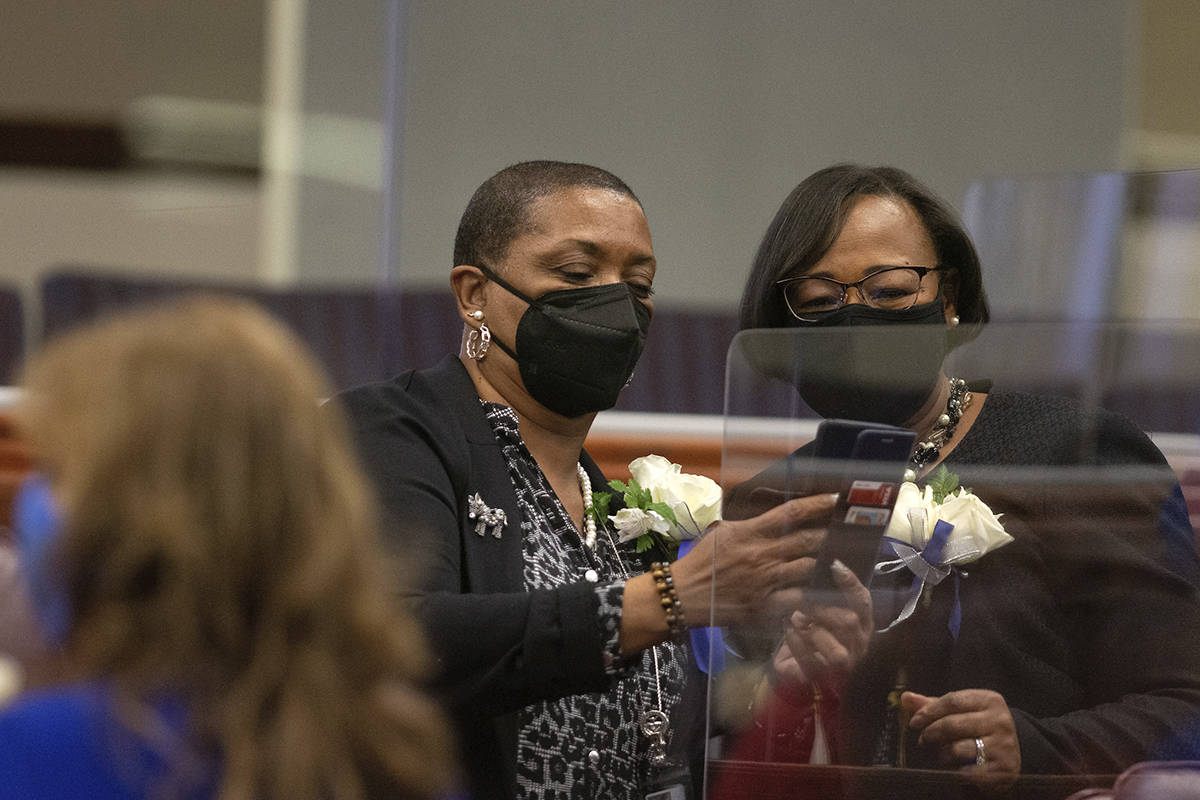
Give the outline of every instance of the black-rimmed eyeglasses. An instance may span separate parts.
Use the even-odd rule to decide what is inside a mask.
[[[906,266],[887,268],[877,271],[857,282],[845,283],[824,277],[802,276],[778,280],[789,310],[793,316],[802,321],[818,321],[821,316],[844,306],[850,289],[855,289],[867,306],[878,309],[905,310],[914,306],[921,290],[923,280],[928,273],[940,271],[942,267]]]

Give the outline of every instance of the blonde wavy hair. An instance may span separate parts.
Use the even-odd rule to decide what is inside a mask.
[[[27,367],[19,421],[52,485],[65,522],[54,556],[73,614],[66,655],[73,675],[111,685],[133,727],[170,753],[181,775],[187,762],[217,764],[217,797],[331,800],[368,797],[427,798],[446,792],[451,771],[448,730],[438,709],[416,687],[429,657],[415,623],[398,609],[391,584],[394,573],[378,539],[376,506],[338,410],[318,406],[331,390],[302,346],[281,325],[247,302],[199,296],[112,317],[51,342]],[[181,700],[188,723],[181,742],[168,744],[154,698]]]

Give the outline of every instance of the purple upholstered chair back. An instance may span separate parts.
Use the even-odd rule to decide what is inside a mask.
[[[353,287],[293,287],[281,288],[127,276],[84,270],[63,269],[53,272],[42,282],[43,332],[47,338],[112,310],[175,296],[192,290],[232,294],[253,300],[294,330],[320,360],[337,388],[384,378],[411,367],[430,363],[443,353],[458,350],[461,326],[448,290],[406,290]]]
[[[1111,789],[1086,789],[1071,795],[1067,800],[1200,800],[1200,761],[1163,761],[1135,763],[1119,776]]]
[[[320,359],[338,388],[388,377],[406,369],[431,365],[447,352],[458,352],[462,327],[448,287],[385,289],[362,287],[299,287],[277,288],[138,277],[80,269],[61,269],[52,273],[42,282],[43,332],[48,337],[107,311],[196,290],[225,292],[253,299],[294,329]],[[629,388],[621,395],[618,410],[721,414],[724,408],[724,369],[727,348],[737,328],[735,313],[661,308],[656,312],[646,350]]]

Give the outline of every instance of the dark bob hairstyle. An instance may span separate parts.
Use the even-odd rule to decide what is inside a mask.
[[[972,340],[989,317],[978,254],[953,209],[907,172],[893,167],[867,167],[851,164],[840,164],[820,170],[802,181],[784,200],[762,239],[740,303],[740,328],[785,328],[795,324],[776,281],[806,273],[827,252],[841,231],[855,199],[862,196],[898,197],[914,209],[931,237],[940,265],[955,270],[957,278],[956,309],[962,324],[950,331],[950,347]]]

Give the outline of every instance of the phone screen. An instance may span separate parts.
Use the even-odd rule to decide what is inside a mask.
[[[870,582],[881,539],[888,525],[915,437],[914,433],[905,429],[854,422],[853,444],[846,451],[845,444],[849,437],[845,421],[828,421],[838,431],[832,440],[843,451],[836,454],[834,444],[822,455],[820,445],[815,450],[815,460],[822,460],[813,473],[826,477],[836,475],[839,498],[827,529],[826,537],[818,553],[809,591],[810,602],[816,605],[840,604],[842,593],[833,580],[830,567],[835,559],[846,565],[866,587]]]

